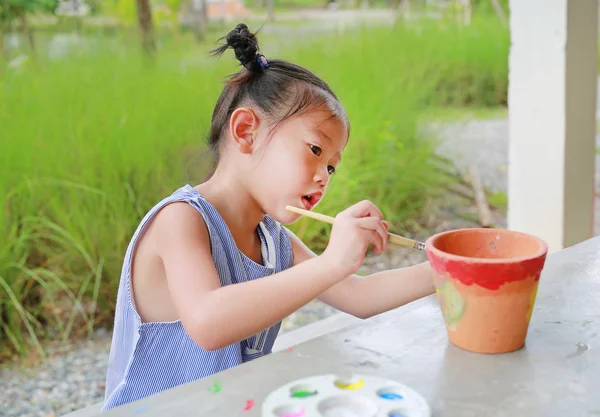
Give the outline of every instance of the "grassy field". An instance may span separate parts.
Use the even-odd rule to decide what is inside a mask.
[[[40,350],[43,338],[64,339],[89,334],[99,325],[111,325],[122,258],[133,231],[146,211],[156,202],[186,182],[194,184],[202,179],[204,137],[223,77],[236,69],[232,53],[214,62],[205,58],[211,45],[198,44],[185,36],[161,39],[157,60],[150,64],[140,54],[135,38],[94,38],[94,44],[62,60],[49,61],[41,55],[16,70],[0,68],[0,201],[4,215],[0,217],[0,342],[5,355],[14,352],[24,354],[32,344]],[[434,140],[418,136],[417,123],[429,106],[501,106],[506,101],[508,33],[498,25],[476,21],[468,29],[428,22],[415,28],[360,30],[286,40],[276,36],[261,38],[265,55],[291,59],[312,69],[330,83],[347,108],[353,128],[350,144],[320,210],[330,215],[365,197],[379,205],[395,231],[402,232],[418,221],[430,201],[443,193],[447,179],[438,168],[439,161],[433,156]],[[317,251],[325,245],[329,227],[303,219],[292,228]]]

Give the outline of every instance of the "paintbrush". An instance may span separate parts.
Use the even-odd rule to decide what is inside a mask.
[[[394,234],[388,232],[389,242],[399,245],[413,248],[415,249],[425,251],[425,243],[417,241]],[[291,206],[286,206],[286,210],[317,220],[321,221],[326,223],[333,224],[335,219],[332,217]]]

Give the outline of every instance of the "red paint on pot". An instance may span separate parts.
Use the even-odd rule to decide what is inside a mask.
[[[542,268],[544,264],[548,246],[538,238],[526,234],[500,229],[474,229],[462,229],[441,233],[430,238],[426,244],[427,253],[433,268],[439,273],[447,273],[466,286],[475,284],[487,289],[496,290],[506,283],[517,281],[532,277],[538,280]]]
[[[486,264],[472,264],[461,261],[448,261],[432,256],[432,263],[434,268],[439,271],[447,273],[465,285],[469,285],[476,284],[484,288],[495,290],[499,289],[503,284],[524,279],[531,276],[537,281],[539,277],[541,269],[544,263],[544,258],[537,258],[520,262],[515,264],[504,264],[500,263]]]

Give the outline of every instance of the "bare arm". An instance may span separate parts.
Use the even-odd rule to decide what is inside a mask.
[[[173,203],[164,208],[157,217],[155,227],[155,250],[163,261],[171,297],[184,327],[194,341],[206,350],[215,350],[247,338],[276,323],[313,299],[343,278],[345,274],[333,263],[322,257],[316,257],[282,272],[264,278],[222,287],[211,257],[209,235],[204,221],[195,209],[186,203]]]
[[[398,307],[435,292],[433,277],[429,261],[412,266],[379,272],[363,277],[353,274],[324,291],[318,298],[322,301],[339,310],[360,318],[367,318]],[[291,238],[294,254],[294,264],[300,265],[304,262],[309,262],[318,257],[301,240],[288,230]]]

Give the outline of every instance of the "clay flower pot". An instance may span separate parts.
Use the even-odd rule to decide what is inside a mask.
[[[440,233],[429,238],[426,242],[426,252],[435,273],[436,291],[450,340],[454,345],[473,352],[484,353],[503,353],[521,349],[524,345],[535,300],[541,271],[545,263],[548,247],[545,242],[533,236],[509,230],[472,228],[456,230]]]

